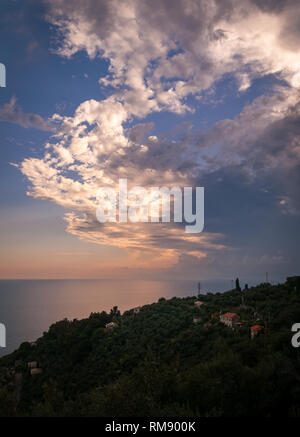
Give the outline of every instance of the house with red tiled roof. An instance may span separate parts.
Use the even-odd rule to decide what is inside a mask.
[[[260,332],[265,330],[265,327],[261,325],[255,325],[250,328],[251,332],[251,339],[252,339]]]
[[[227,313],[221,315],[219,320],[227,326],[233,328],[239,324],[240,317],[238,314],[234,313],[227,312]]]

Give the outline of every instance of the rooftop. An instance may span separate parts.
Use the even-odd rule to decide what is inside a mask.
[[[255,325],[251,327],[251,331],[258,331],[265,328],[263,327],[265,326],[259,325]]]
[[[232,313],[228,312],[224,314],[223,313],[222,317],[231,318],[238,317],[239,319],[239,315],[235,313]]]

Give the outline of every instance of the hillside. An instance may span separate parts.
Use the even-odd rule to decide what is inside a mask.
[[[46,333],[34,343],[24,343],[13,353],[0,359],[0,402],[2,415],[33,416],[263,416],[300,416],[300,350],[291,346],[291,326],[300,321],[300,289],[299,276],[287,280],[284,284],[272,285],[266,283],[242,291],[233,290],[223,293],[201,295],[197,297],[162,299],[155,303],[127,311],[121,315],[116,306],[109,312],[92,313],[88,319],[70,321],[64,320],[52,325]],[[221,321],[227,312],[236,315],[232,328]],[[251,326],[260,326],[251,339]]]

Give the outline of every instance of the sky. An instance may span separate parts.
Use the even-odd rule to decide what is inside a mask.
[[[125,278],[218,280],[239,277],[246,283],[262,282],[267,271],[272,282],[282,281],[286,276],[299,274],[300,162],[300,4],[292,0],[125,0],[2,0],[0,6],[0,62],[6,66],[6,87],[0,88],[0,179],[0,278]],[[105,186],[117,187],[120,178],[127,178],[129,186],[205,187],[205,223],[203,233],[187,234],[182,223],[98,223],[96,216],[98,188]]]

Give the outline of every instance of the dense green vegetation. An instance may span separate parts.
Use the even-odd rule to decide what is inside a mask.
[[[200,295],[198,299],[205,303],[198,309],[195,304],[196,297],[166,299],[161,298],[158,302],[141,307],[138,313],[131,310],[121,315],[115,306],[110,312],[92,313],[89,318],[82,320],[63,320],[51,326],[47,332],[33,344],[23,343],[18,350],[0,360],[0,402],[2,415],[35,416],[300,416],[300,350],[291,346],[291,326],[300,320],[300,289],[299,276],[279,285],[262,284],[242,291],[238,288],[224,293]],[[218,315],[227,311],[238,313],[242,322],[238,328],[231,329],[220,322]],[[44,372],[39,375],[31,375],[27,363],[35,360]],[[251,340],[250,327],[258,323],[266,328]],[[118,325],[111,330],[106,330],[105,325],[113,320]]]

